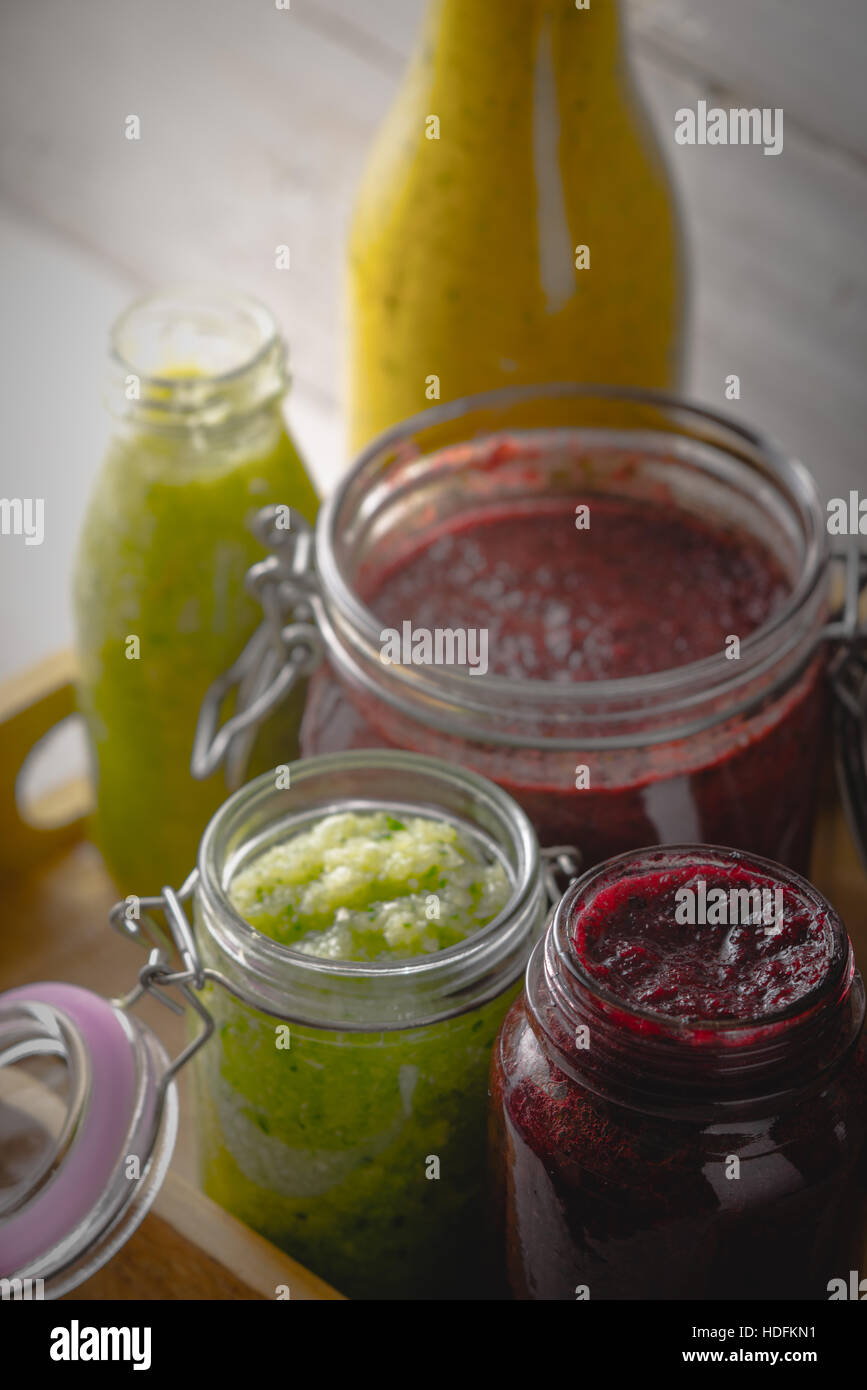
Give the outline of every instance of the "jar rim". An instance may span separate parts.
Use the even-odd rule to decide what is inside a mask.
[[[510,407],[534,400],[587,399],[666,409],[686,416],[699,426],[721,428],[742,445],[757,453],[785,494],[803,529],[804,552],[802,569],[785,601],[768,619],[740,642],[740,661],[720,664],[716,655],[644,675],[585,682],[554,683],[536,678],[516,678],[487,673],[484,682],[487,693],[506,700],[565,698],[591,700],[595,706],[617,705],[632,699],[681,695],[680,704],[690,701],[690,690],[699,684],[705,694],[711,681],[720,693],[745,684],[769,664],[769,644],[804,610],[819,586],[827,564],[828,544],[817,486],[809,470],[771,438],[723,413],[664,392],[613,386],[561,382],[542,385],[509,387],[460,398],[422,411],[377,436],[361,452],[320,511],[316,529],[316,561],[322,584],[325,636],[331,647],[339,640],[328,612],[330,608],[369,649],[375,649],[382,625],[358,595],[336,556],[341,509],[361,477],[376,467],[380,457],[418,432],[455,420],[470,412]],[[391,682],[403,684],[408,693],[442,697],[444,691],[464,708],[476,709],[478,681],[468,674],[436,667],[407,670],[397,665],[388,668]],[[521,429],[488,430],[490,439],[504,433],[520,439]],[[672,441],[684,440],[684,434],[671,430]],[[531,432],[545,433],[543,426]]]
[[[570,884],[554,911],[549,932],[558,966],[562,966],[577,985],[609,1009],[639,1025],[646,1025],[659,1037],[677,1043],[707,1043],[715,1039],[727,1043],[771,1035],[800,1020],[806,1020],[831,997],[847,990],[855,974],[851,942],[839,914],[813,884],[790,868],[756,854],[724,846],[682,843],[648,847],[620,854],[593,867]],[[638,873],[662,866],[706,868],[745,865],[764,877],[794,890],[801,899],[825,915],[832,939],[827,968],[816,985],[786,1007],[753,1018],[695,1019],[685,1020],[638,1005],[605,987],[584,965],[572,942],[575,906],[593,887],[617,880],[621,869],[632,868]]]
[[[224,839],[234,824],[279,793],[271,771],[244,785],[223,803],[207,826],[200,843],[198,859],[198,890],[208,908],[229,928],[229,935],[247,964],[254,962],[270,974],[288,969],[311,980],[333,979],[430,981],[449,971],[492,955],[491,946],[509,947],[507,927],[531,910],[540,890],[541,864],[537,838],[527,815],[508,793],[489,780],[472,771],[429,756],[401,750],[370,749],[305,758],[289,764],[288,795],[311,780],[333,774],[358,773],[359,795],[337,797],[333,805],[318,805],[314,810],[317,817],[329,814],[342,805],[360,805],[382,799],[364,795],[364,776],[374,770],[406,772],[417,778],[471,793],[474,801],[491,812],[509,835],[516,862],[508,867],[513,886],[507,902],[487,924],[458,943],[425,956],[403,958],[399,961],[348,961],[314,956],[279,943],[249,923],[235,908],[226,890],[226,859]],[[430,802],[418,801],[419,814],[430,816],[435,809]],[[286,815],[275,817],[274,825],[286,820]]]
[[[249,427],[273,411],[289,387],[287,346],[269,309],[256,298],[239,290],[205,284],[170,286],[140,297],[125,309],[112,326],[109,345],[110,375],[106,404],[110,414],[150,435],[186,436],[195,442],[197,456],[203,452],[202,445],[219,442],[242,426]],[[130,376],[137,382],[137,390],[130,392]]]
[[[184,383],[182,378],[141,369],[124,350],[123,336],[141,314],[164,305],[167,309],[174,303],[196,310],[220,311],[245,318],[258,335],[258,343],[245,358],[232,367],[204,373],[194,380],[216,386],[235,382],[262,363],[280,340],[279,330],[274,315],[258,298],[243,291],[218,284],[201,283],[178,283],[137,296],[115,319],[110,330],[110,354],[115,364],[141,377],[152,385],[173,389]]]

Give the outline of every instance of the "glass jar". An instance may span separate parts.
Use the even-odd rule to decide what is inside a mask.
[[[378,745],[411,748],[471,767],[506,788],[526,810],[543,843],[562,840],[580,846],[586,865],[644,844],[690,841],[731,844],[804,869],[808,863],[826,716],[824,679],[829,629],[830,559],[823,512],[811,475],[766,439],[722,416],[656,394],[566,385],[501,391],[431,409],[382,436],[362,454],[323,510],[316,534],[317,614],[329,661],[313,678],[301,733],[304,754]],[[429,538],[459,528],[493,508],[520,516],[534,508],[607,497],[670,504],[763,544],[784,573],[790,594],[772,616],[740,643],[739,660],[719,654],[644,676],[582,682],[510,678],[446,665],[384,664],[381,621],[365,600],[379,575],[391,573]]]
[[[586,874],[569,888],[528,965],[526,990],[505,1019],[492,1062],[491,1145],[496,1198],[512,1293],[520,1299],[828,1299],[832,1281],[860,1267],[867,1230],[867,1105],[863,986],[844,927],[822,896],[799,876],[753,856],[697,846],[680,846],[618,857]],[[751,1017],[685,1020],[639,1006],[592,973],[574,945],[576,928],[599,894],[636,876],[730,868],[734,866],[792,892],[805,912],[824,924],[825,962],[810,989],[792,1003]]]
[[[528,819],[502,791],[471,773],[410,754],[373,751],[315,759],[291,766],[291,789],[277,789],[273,774],[256,780],[229,799],[212,820],[201,843],[195,897],[195,939],[209,981],[199,997],[216,1023],[216,1038],[198,1052],[196,1067],[197,1117],[204,1187],[213,1199],[351,1297],[465,1299],[483,1296],[491,1286],[485,1194],[485,1110],[491,1046],[546,915],[547,902],[537,843]],[[371,963],[324,959],[285,947],[251,927],[233,907],[226,889],[237,872],[266,849],[333,811],[384,807],[399,814],[430,814],[449,821],[503,864],[512,886],[509,901],[493,921],[460,944],[423,957]]]
[[[265,552],[248,524],[266,502],[281,504],[289,526],[295,511],[312,521],[318,500],[285,425],[281,408],[288,386],[286,347],[269,312],[249,297],[224,291],[187,288],[141,299],[123,314],[112,330],[110,404],[117,423],[91,498],[78,546],[74,590],[80,702],[90,733],[97,796],[96,837],[110,870],[124,891],[178,881],[193,859],[203,828],[228,791],[223,775],[198,784],[188,773],[199,705],[209,685],[256,629],[261,612],[245,585],[245,573]],[[299,686],[284,711],[279,728],[264,733],[253,766],[261,769],[296,756],[303,695]]]

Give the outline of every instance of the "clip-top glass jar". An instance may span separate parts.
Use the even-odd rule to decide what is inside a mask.
[[[204,1187],[212,1198],[350,1296],[388,1298],[463,1298],[484,1296],[490,1287],[484,1187],[487,1076],[492,1042],[519,983],[532,942],[543,925],[548,903],[535,835],[520,809],[499,789],[472,774],[415,755],[374,751],[312,760],[291,766],[291,789],[277,788],[274,776],[259,778],[229,799],[213,819],[201,843],[195,900],[196,944],[210,981],[200,997],[215,1020],[217,1036],[197,1057],[197,1111]],[[234,877],[262,853],[334,811],[384,808],[394,816],[429,815],[451,823],[503,866],[510,882],[508,901],[491,923],[459,943],[428,955],[385,962],[325,959],[288,948],[260,932],[239,915],[227,891]]]
[[[384,434],[365,450],[319,515],[314,572],[289,576],[282,592],[312,606],[328,657],[312,680],[301,733],[304,755],[375,746],[406,747],[468,766],[499,783],[522,804],[542,840],[579,844],[586,865],[650,843],[702,842],[728,844],[807,869],[827,713],[825,672],[829,656],[843,657],[858,634],[858,555],[848,556],[846,617],[831,621],[833,558],[818,493],[808,470],[750,429],[720,414],[652,393],[556,384],[496,392],[432,408]],[[199,776],[257,714],[242,701],[216,736],[216,699],[225,683],[205,702],[193,766]],[[485,637],[485,661],[471,659],[470,641]],[[424,655],[424,641],[440,635],[440,655]],[[307,652],[298,628],[299,660]]]
[[[528,965],[526,989],[505,1020],[492,1062],[491,1150],[500,1227],[512,1293],[523,1299],[827,1299],[835,1281],[861,1268],[867,1224],[867,1062],[863,1030],[864,990],[843,924],[821,895],[798,875],[754,856],[704,846],[678,846],[621,856],[587,873],[569,888]],[[701,902],[702,883],[709,904],[712,884],[733,891],[780,893],[713,927],[673,911],[684,887]]]

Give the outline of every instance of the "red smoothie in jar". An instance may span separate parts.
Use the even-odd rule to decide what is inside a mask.
[[[482,628],[488,631],[488,671],[509,678],[581,683],[646,675],[723,653],[728,634],[746,637],[770,617],[786,598],[790,588],[777,562],[759,542],[745,535],[714,529],[679,508],[648,502],[586,495],[574,501],[521,514],[510,511],[467,518],[406,557],[398,569],[374,578],[364,598],[385,627],[398,627],[408,618],[415,628]],[[589,529],[577,529],[575,520],[587,518]]]
[[[528,968],[526,994],[514,1005],[501,1030],[492,1065],[491,1147],[499,1220],[512,1294],[529,1299],[827,1299],[832,1281],[859,1267],[867,1225],[867,1064],[863,1040],[864,996],[845,931],[832,909],[808,883],[776,865],[729,851],[690,845],[623,856],[597,868],[570,888]]]
[[[709,521],[672,503],[587,492],[572,498],[488,507],[430,529],[421,544],[406,543],[397,563],[378,569],[375,552],[357,578],[358,593],[384,631],[484,631],[486,666],[476,675],[479,690],[490,677],[543,683],[592,701],[594,683],[644,679],[698,662],[728,665],[733,637],[742,642],[776,615],[791,593],[791,584],[773,551],[747,531]],[[783,695],[688,742],[653,742],[639,748],[583,750],[578,739],[573,756],[517,758],[508,747],[454,742],[403,723],[363,694],[348,700],[326,674],[317,677],[303,737],[306,753],[394,742],[468,763],[503,785],[527,811],[543,844],[574,843],[588,865],[642,844],[690,840],[733,844],[806,869],[813,818],[812,798],[821,741],[823,699],[818,662],[812,662]]]

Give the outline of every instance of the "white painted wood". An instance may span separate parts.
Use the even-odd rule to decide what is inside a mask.
[[[714,0],[628,0],[633,36],[643,48],[677,59],[700,79],[708,95],[716,88],[720,104],[728,104],[732,95],[737,105],[783,107],[786,121],[820,141],[867,160],[867,84],[862,80],[867,53],[867,11],[863,0]]]
[[[109,420],[103,408],[106,328],[138,289],[134,281],[0,202],[0,298],[0,416],[4,431],[0,491],[3,496],[45,499],[45,534],[42,546],[26,546],[22,537],[0,537],[0,606],[3,639],[0,643],[0,680],[72,640],[68,586],[79,525],[108,438]],[[340,433],[336,412],[301,385],[293,392],[288,413],[290,425],[306,455],[319,463],[319,483],[326,488],[336,475],[340,459]]]
[[[735,412],[776,435],[787,448],[804,458],[828,494],[867,482],[864,447],[867,412],[863,378],[867,361],[867,259],[864,252],[867,223],[867,177],[851,160],[826,157],[813,141],[791,138],[778,158],[765,157],[758,148],[696,148],[677,146],[672,137],[676,109],[696,102],[701,88],[645,53],[635,63],[659,130],[666,135],[666,151],[686,214],[693,269],[693,392],[699,398],[729,409],[723,397],[724,377],[732,371],[741,375],[743,394]]]
[[[177,279],[228,279],[258,294],[275,309],[293,342],[298,380],[334,401],[339,277],[348,196],[379,111],[367,108],[376,83],[369,67],[333,42],[302,29],[292,13],[213,0],[189,0],[178,8],[166,0],[90,0],[85,6],[49,0],[38,11],[16,6],[3,15],[0,43],[7,54],[8,79],[0,85],[0,192],[80,242],[144,286]],[[123,121],[130,112],[142,119],[142,139],[137,142],[124,139]],[[291,248],[292,270],[275,270],[275,248],[284,243]]]
[[[70,641],[67,582],[86,493],[106,441],[106,424],[102,406],[105,324],[125,305],[131,285],[71,244],[3,207],[0,213],[0,319],[0,419],[4,424],[0,490],[2,496],[40,498],[45,502],[45,536],[41,546],[26,546],[22,537],[0,536],[0,599],[3,639],[0,643],[0,679]]]
[[[865,159],[867,155],[867,86],[862,79],[867,53],[867,17],[864,0],[622,0],[631,35],[643,49],[677,62],[689,74],[700,79],[707,95],[716,90],[760,106],[782,106],[788,118],[805,132]],[[326,26],[341,25],[348,46],[361,37],[386,55],[402,55],[414,38],[427,0],[292,0],[301,21]],[[513,0],[491,0],[508,6]],[[591,0],[606,5],[613,0]]]
[[[273,307],[291,342],[295,378],[289,414],[321,483],[329,483],[343,464],[337,409],[341,391],[341,287],[344,239],[355,185],[373,132],[393,93],[423,7],[421,0],[292,0],[291,11],[278,11],[264,0],[78,0],[44,0],[0,9],[0,305],[5,353],[0,389],[4,436],[0,493],[47,496],[56,523],[40,549],[0,545],[0,593],[17,595],[4,614],[0,675],[69,638],[64,595],[75,530],[99,457],[105,425],[101,407],[102,355],[108,324],[125,299],[144,287],[179,279],[222,279],[256,292]],[[867,320],[867,177],[860,163],[865,85],[854,74],[864,21],[851,0],[630,0],[637,71],[665,144],[691,232],[695,293],[693,394],[721,405],[726,373],[742,376],[740,414],[774,433],[813,468],[828,493],[865,483]],[[672,139],[675,110],[709,94],[710,81],[750,103],[785,104],[786,150],[777,160],[750,149],[682,149]],[[142,117],[142,141],[125,141],[122,121],[131,112]],[[291,247],[291,271],[274,269],[274,248],[285,241]]]

